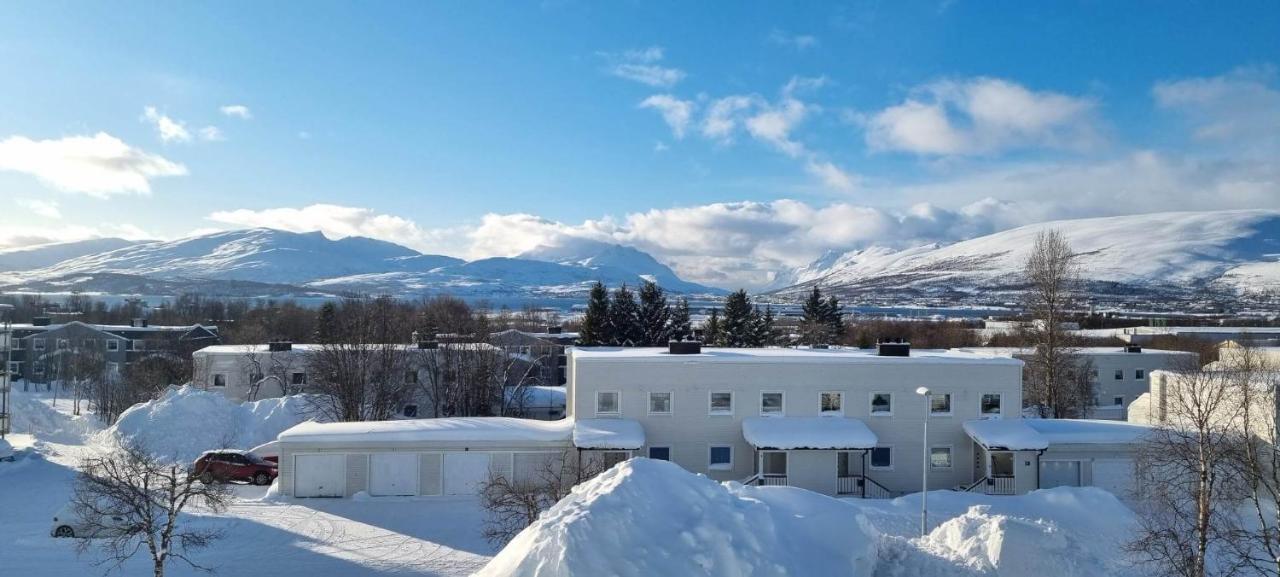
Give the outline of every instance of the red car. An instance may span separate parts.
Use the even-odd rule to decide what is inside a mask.
[[[203,483],[238,481],[250,482],[256,485],[269,485],[278,475],[277,464],[265,460],[251,452],[234,450],[219,450],[204,453],[194,463],[192,473]]]

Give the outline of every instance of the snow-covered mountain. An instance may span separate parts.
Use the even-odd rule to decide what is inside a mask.
[[[1039,232],[1050,229],[1062,230],[1077,255],[1083,278],[1097,290],[1109,290],[1118,295],[1130,292],[1163,293],[1186,293],[1207,288],[1229,289],[1253,293],[1280,290],[1280,211],[1246,210],[1239,211],[1177,212],[1055,221],[1025,226],[945,246],[927,245],[898,250],[878,246],[836,255],[830,254],[785,276],[790,286],[776,290],[779,295],[796,296],[815,285],[847,295],[871,294],[908,296],[997,292],[1017,286],[1023,264]]]
[[[608,274],[622,278],[627,274],[634,275],[650,280],[671,291],[686,293],[720,291],[680,279],[673,270],[646,253],[631,247],[586,239],[567,238],[557,245],[543,245],[519,255],[515,258],[587,267],[603,271]]]
[[[253,283],[271,288],[274,294],[293,286],[300,292],[356,292],[410,295],[445,292],[462,296],[567,296],[585,292],[597,280],[613,286],[625,283],[635,286],[648,277],[676,293],[714,293],[720,291],[684,281],[647,254],[625,247],[607,245],[581,259],[566,258],[563,263],[531,258],[493,258],[468,262],[448,256],[424,254],[393,243],[360,237],[331,240],[319,232],[296,233],[270,229],[251,229],[216,233],[171,241],[144,242],[92,254],[83,254],[38,268],[9,270],[4,288],[99,290],[112,292],[113,287],[136,285],[197,287],[203,282],[211,291],[222,290],[231,282]],[[236,295],[254,287],[236,286]]]
[[[22,271],[46,267],[68,259],[115,250],[137,244],[137,242],[118,238],[98,238],[79,241],[41,245],[0,251],[0,271]]]

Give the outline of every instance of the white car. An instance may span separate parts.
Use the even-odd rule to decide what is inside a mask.
[[[66,538],[85,537],[90,538],[108,536],[104,533],[110,533],[113,526],[123,526],[125,522],[124,516],[112,515],[104,524],[109,527],[91,527],[77,513],[73,504],[67,504],[54,515],[51,531],[51,536],[58,538]]]

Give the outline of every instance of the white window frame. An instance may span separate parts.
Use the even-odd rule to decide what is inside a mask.
[[[24,341],[27,339],[21,338],[11,338],[12,346],[12,350],[24,350]]]
[[[818,401],[818,413],[820,416],[833,417],[841,417],[845,414],[844,409],[845,405],[844,398],[844,391],[820,391]],[[823,395],[837,395],[839,402],[839,410],[835,411],[828,411],[823,409],[822,402]]]
[[[669,416],[674,414],[674,392],[670,391],[660,391],[654,392],[652,391],[648,393],[648,399],[647,414],[653,416]],[[653,397],[655,394],[660,395],[664,394],[668,396],[668,410],[664,412],[655,412],[653,409]]]
[[[622,412],[621,405],[622,398],[621,396],[621,392],[617,390],[603,390],[601,391],[596,391],[595,400],[595,415],[620,416]],[[615,411],[601,411],[601,396],[607,394],[611,394],[615,395]]]
[[[887,391],[874,391],[869,394],[868,401],[868,414],[873,417],[892,417],[894,413],[894,393]],[[889,399],[889,410],[886,412],[876,412],[875,409],[874,400],[877,395],[888,395]]]
[[[733,391],[708,391],[708,415],[713,416],[733,416],[734,414],[735,396]],[[727,411],[715,409],[712,403],[712,397],[717,394],[729,394],[729,407]]]
[[[734,449],[733,445],[730,444],[726,445],[708,445],[708,470],[715,471],[732,470],[734,467]],[[726,463],[711,463],[712,451],[717,448],[727,448],[729,451],[729,461]]]
[[[646,457],[651,459],[655,459],[652,455],[652,451],[655,449],[667,449],[667,457],[666,461],[670,462],[672,457],[671,446],[649,446],[646,451]],[[710,458],[710,454],[708,454],[709,460]]]
[[[46,350],[46,338],[33,338],[32,341],[32,351],[42,351]]]
[[[1120,381],[1124,380],[1124,373],[1123,369],[1116,369],[1114,372],[1114,376],[1113,380]]]
[[[867,453],[867,466],[869,470],[886,471],[894,470],[894,466],[895,460],[894,456],[893,445],[877,445],[875,449],[888,449],[891,463],[887,466],[874,466],[872,456],[870,449]]]
[[[11,375],[23,375],[22,366],[22,361],[10,361],[8,367],[7,367]]]
[[[984,419],[997,419],[1002,418],[1003,410],[1003,393],[997,392],[988,392],[978,394],[978,410],[979,418]],[[993,395],[999,397],[999,407],[996,413],[984,413],[983,406],[984,396]]]
[[[1146,380],[1146,372],[1144,368],[1134,368],[1134,380]]]
[[[107,351],[112,352],[117,352],[119,349],[119,341],[115,339],[107,339],[105,347]]]
[[[954,415],[954,398],[951,393],[932,393],[928,395],[929,411],[929,417],[949,417]],[[943,396],[947,397],[948,411],[946,412],[934,412],[933,407],[933,397]]]
[[[1114,395],[1112,401],[1113,399],[1113,406],[1125,406],[1124,399],[1124,395]],[[1120,402],[1118,403],[1114,402],[1118,399]]]
[[[761,391],[759,397],[759,415],[765,417],[781,417],[785,416],[786,410],[786,396],[785,391],[770,390],[768,391]],[[779,410],[776,412],[766,412],[764,405],[764,398],[766,394],[776,394],[781,395],[781,400]]]
[[[949,470],[954,469],[956,456],[952,445],[931,445],[929,455],[929,466],[931,470]],[[947,449],[949,456],[949,465],[944,467],[934,465],[932,457],[933,451],[935,449]]]

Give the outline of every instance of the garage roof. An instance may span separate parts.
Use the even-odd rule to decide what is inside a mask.
[[[367,445],[373,443],[452,442],[569,442],[573,428],[573,420],[545,421],[504,417],[463,417],[388,421],[329,423],[305,422],[282,432],[277,438],[284,443],[296,442],[344,445],[356,442]]]
[[[575,447],[581,449],[620,450],[635,450],[644,445],[645,441],[644,429],[639,422],[628,419],[581,419],[576,422],[573,428],[573,442]]]
[[[868,449],[876,447],[877,437],[861,420],[850,418],[828,417],[751,417],[743,420],[743,437],[756,448],[785,450],[800,449]]]
[[[970,438],[987,449],[1006,450],[1043,450],[1053,445],[1068,444],[1127,444],[1141,441],[1151,430],[1150,426],[1117,421],[1073,419],[994,419],[964,422],[963,427]]]

